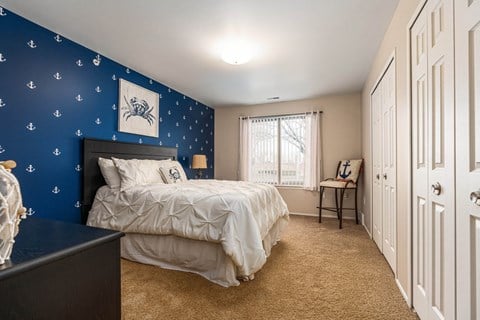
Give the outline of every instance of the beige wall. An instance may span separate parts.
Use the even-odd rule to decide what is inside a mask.
[[[215,179],[237,180],[238,166],[239,138],[239,116],[250,116],[297,113],[315,110],[323,110],[322,121],[323,166],[324,176],[329,177],[334,175],[337,163],[340,159],[349,158],[361,158],[361,95],[357,94],[327,96],[316,99],[237,107],[216,108],[215,113]],[[291,212],[298,213],[317,214],[318,193],[300,189],[286,188],[278,188]],[[327,204],[333,204],[333,193],[328,192],[325,199]],[[351,206],[353,196],[349,194],[349,198],[344,204]],[[359,198],[359,207],[363,203],[360,191]]]
[[[397,121],[397,185],[398,189],[397,200],[397,277],[400,284],[410,299],[411,285],[409,277],[410,268],[409,247],[410,234],[408,225],[410,212],[409,203],[409,193],[410,177],[409,166],[410,160],[409,156],[410,148],[410,124],[409,101],[407,89],[407,76],[408,72],[407,61],[407,26],[421,0],[400,0],[397,8],[372,66],[362,92],[362,150],[366,163],[366,172],[364,182],[365,197],[367,202],[364,206],[365,220],[367,226],[371,231],[371,180],[372,176],[371,155],[371,136],[370,132],[371,124],[370,101],[370,93],[381,74],[389,57],[395,51],[396,59]]]

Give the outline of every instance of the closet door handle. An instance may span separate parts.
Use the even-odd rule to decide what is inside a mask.
[[[380,174],[376,174],[376,179],[379,180],[380,178]]]
[[[440,195],[442,188],[439,182],[435,182],[437,183],[431,185],[431,189],[433,194],[438,195]]]
[[[471,191],[470,198],[470,199],[475,205],[480,206],[480,190],[472,192]]]
[[[387,174],[385,173],[384,172],[383,177],[386,181],[387,177]]]

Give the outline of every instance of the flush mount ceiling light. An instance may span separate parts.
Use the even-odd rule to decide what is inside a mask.
[[[238,40],[230,40],[224,42],[221,46],[220,51],[220,55],[223,61],[229,64],[235,65],[239,65],[244,64],[250,61],[254,54],[254,47],[244,41]]]

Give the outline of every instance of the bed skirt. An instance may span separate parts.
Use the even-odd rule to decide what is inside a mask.
[[[188,239],[172,235],[158,235],[131,233],[127,233],[125,237],[121,238],[121,256],[126,259],[167,269],[190,272],[197,274],[217,284],[226,287],[240,285],[239,279],[253,278],[253,275],[241,275],[237,274],[237,269],[232,260],[225,253],[221,243],[217,243]],[[272,227],[262,241],[267,258],[270,255],[272,247],[280,240],[280,237],[288,222],[288,218],[280,218]]]

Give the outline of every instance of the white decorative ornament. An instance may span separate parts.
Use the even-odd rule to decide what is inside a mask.
[[[62,114],[58,109],[56,110],[55,110],[54,114],[53,112],[54,117],[58,118],[62,116]]]
[[[61,189],[56,186],[52,189],[52,193],[57,194],[61,192]]]
[[[59,156],[61,154],[61,150],[60,152],[59,148],[55,148],[53,152],[52,152],[55,156]]]
[[[153,84],[153,80],[151,79],[149,79],[149,83],[152,84]]]
[[[36,211],[32,209],[34,208],[28,208],[28,211],[27,209],[26,213],[28,216],[32,216],[34,214],[35,214]]]
[[[27,130],[32,131],[36,130],[36,127],[31,121],[26,127]]]
[[[75,98],[78,102],[79,102],[83,101],[83,99],[79,93]]]
[[[80,201],[76,201],[75,205],[73,206],[76,208],[80,208],[81,206],[81,205]]]
[[[112,110],[117,110],[117,108],[116,104],[113,104],[112,106]]]
[[[95,58],[92,61],[95,66],[99,66],[101,62],[101,58],[99,54],[97,54]]]
[[[26,210],[23,206],[22,201],[22,197],[18,181],[11,172],[0,165],[0,265],[4,264],[10,257],[13,247],[15,237],[19,231],[19,224],[21,220],[26,218]]]
[[[115,141],[117,140],[117,136],[114,134],[113,133],[112,140]]]
[[[98,93],[102,92],[102,88],[101,90],[100,86],[97,86],[95,89],[96,92]]]
[[[52,76],[57,80],[61,80],[62,78],[59,72],[57,72]]]
[[[78,163],[75,167],[75,170],[78,172],[82,171],[82,166],[79,164]]]
[[[32,89],[32,90],[36,88],[36,86],[33,81],[31,81],[27,83],[26,86],[31,89]]]
[[[126,68],[125,72],[128,74],[131,72],[129,68]]]
[[[31,40],[27,42],[27,45],[31,48],[36,48],[37,46],[33,40]]]
[[[62,39],[60,35],[59,34],[55,34],[57,35],[53,38],[57,41],[55,42],[59,42],[58,43],[62,42]]]
[[[4,57],[2,53],[0,53],[0,62],[5,62],[6,60],[6,58]]]
[[[99,125],[102,123],[101,119],[99,118],[98,117],[95,121],[96,124]]]
[[[7,14],[4,10],[4,8],[0,7],[0,16],[6,16]]]
[[[142,137],[141,139],[140,137],[138,143],[141,144],[143,143]]]
[[[2,107],[6,106],[6,104],[0,97],[0,107]]]
[[[3,148],[2,147],[0,144],[0,154],[5,152],[6,150]]]
[[[75,131],[75,135],[79,137],[83,135],[83,132],[79,129]]]
[[[76,61],[77,66],[82,67],[83,65],[82,59],[81,61],[80,59]]]
[[[115,80],[113,81],[117,80],[116,76],[114,73],[112,76],[112,80]]]
[[[30,173],[32,173],[36,170],[33,166],[32,164],[29,164],[25,170]]]

